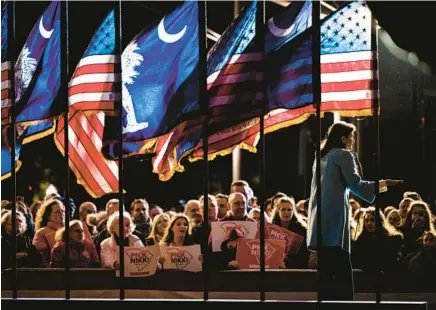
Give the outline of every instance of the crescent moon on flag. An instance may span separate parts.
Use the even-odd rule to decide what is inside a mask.
[[[170,34],[166,32],[164,24],[164,19],[163,17],[158,26],[158,35],[161,40],[166,43],[172,43],[176,42],[182,38],[186,31],[186,24],[184,27],[181,31],[175,34]]]
[[[45,39],[49,39],[51,36],[53,32],[53,29],[49,31],[46,30],[43,25],[43,17],[42,15],[39,25],[39,31],[42,37],[47,38]]]
[[[295,24],[293,24],[288,28],[284,29],[277,27],[274,23],[274,21],[272,17],[268,22],[268,27],[270,31],[274,36],[279,37],[284,37],[290,34],[293,30],[295,28]]]

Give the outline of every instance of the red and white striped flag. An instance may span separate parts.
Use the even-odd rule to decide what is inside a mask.
[[[97,198],[109,193],[118,192],[119,187],[118,178],[119,169],[118,162],[105,159],[101,151],[105,120],[105,112],[113,112],[115,103],[120,98],[120,73],[115,72],[115,65],[119,58],[115,54],[115,35],[114,14],[113,10],[102,23],[92,39],[83,57],[76,68],[69,85],[69,121],[68,126],[69,150],[68,154],[70,167],[77,178],[77,182],[83,186],[92,197]],[[64,132],[65,122],[62,116],[58,124],[57,131],[54,137],[55,142],[59,150],[65,155]]]
[[[11,81],[10,75],[11,71],[11,62],[9,61],[5,61],[1,63],[1,124],[3,125],[9,123],[9,109],[11,106],[11,95],[10,91]]]

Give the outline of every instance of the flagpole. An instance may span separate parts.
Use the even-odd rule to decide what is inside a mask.
[[[207,22],[207,5],[206,1],[198,1],[199,43],[199,95],[201,114],[202,119],[203,117],[202,132],[203,156],[204,167],[203,168],[203,203],[204,225],[206,232],[209,226],[208,211],[209,176],[208,146],[209,124],[209,99],[206,82],[207,72],[207,40],[206,36]],[[203,247],[204,248],[203,271],[203,295],[205,301],[209,299],[209,259],[208,234],[206,234]]]
[[[378,61],[377,63],[378,47],[377,24],[371,13],[371,48],[373,53],[372,60],[372,78],[371,82],[372,98],[372,104],[374,139],[374,160],[376,165],[375,174],[375,198],[374,203],[375,210],[376,244],[377,272],[376,277],[376,303],[380,303],[381,299],[381,266],[380,262],[381,254],[381,244],[382,232],[380,228],[381,227],[380,206],[377,200],[379,192],[380,167],[380,128],[379,107],[378,84]]]
[[[320,31],[321,27],[320,18],[320,1],[312,1],[312,74],[313,96],[313,101],[316,107],[316,135],[315,133],[316,141],[316,184],[317,188],[316,192],[317,210],[317,274],[318,274],[317,281],[318,288],[317,293],[317,299],[319,303],[321,300],[321,296],[320,292],[323,286],[320,280],[321,264],[321,257],[320,252],[322,245],[322,224],[321,217],[322,219],[321,204],[321,153],[321,101],[320,58]]]
[[[12,226],[13,238],[12,251],[13,255],[12,266],[12,291],[13,299],[17,299],[17,263],[16,257],[17,249],[16,226],[16,186],[16,139],[15,122],[16,118],[15,105],[15,67],[14,69],[15,59],[15,1],[10,1],[8,7],[8,34],[8,49],[10,65],[10,98],[11,102],[10,111],[12,135],[11,154],[11,179],[13,184],[12,209]]]
[[[266,151],[265,146],[264,119],[267,107],[268,98],[265,75],[266,73],[264,60],[262,63],[262,71],[264,75],[263,91],[264,97],[262,105],[261,113],[259,117],[260,153],[260,192],[259,196],[260,204],[260,274],[260,301],[265,301],[265,220],[264,216],[265,206],[264,204],[266,192],[265,155]],[[256,38],[259,50],[259,53],[265,55],[264,27],[265,21],[265,0],[258,0],[257,4],[256,21]]]
[[[70,300],[70,267],[69,263],[70,243],[70,231],[69,227],[70,217],[70,180],[69,157],[69,113],[68,90],[69,62],[69,28],[68,1],[63,1],[60,3],[61,7],[61,63],[61,84],[63,88],[62,94],[64,95],[66,107],[64,115],[64,140],[65,164],[66,174],[64,203],[65,207],[65,258],[64,256],[65,264],[65,298]]]
[[[123,234],[124,228],[124,206],[123,183],[123,137],[122,132],[123,128],[122,115],[123,117],[122,99],[122,95],[117,103],[119,114],[119,159],[118,157],[119,165],[118,185],[119,191],[119,252],[120,278],[119,276],[120,292],[120,300],[125,300],[125,294],[124,251],[124,238]],[[115,72],[120,74],[120,84],[122,83],[121,70],[121,58],[123,42],[122,41],[122,4],[121,0],[117,0],[114,4],[115,33],[115,55],[119,57],[119,61],[115,63]]]

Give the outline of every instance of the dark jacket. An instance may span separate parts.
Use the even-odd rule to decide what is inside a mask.
[[[94,246],[91,242],[85,239],[83,243],[79,243],[71,240],[69,246],[69,264],[71,268],[95,268],[100,267],[100,259]],[[51,255],[50,267],[65,267],[65,245],[66,245],[64,241],[58,241],[54,246],[52,250]]]
[[[17,268],[26,267],[38,267],[41,262],[41,255],[32,243],[32,239],[26,235],[19,235],[16,237],[17,243],[17,253],[23,252],[27,254],[26,256],[21,259],[17,260]],[[13,236],[6,233],[6,232],[2,226],[1,243],[1,266],[2,270],[9,268],[12,268],[13,260],[14,255],[12,246],[13,242]]]

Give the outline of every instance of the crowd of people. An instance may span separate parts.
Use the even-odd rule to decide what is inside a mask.
[[[207,196],[207,214],[204,214],[205,197],[190,200],[168,210],[154,204],[150,204],[143,198],[134,199],[130,205],[130,209],[123,212],[123,233],[120,229],[119,200],[109,199],[102,211],[91,201],[84,202],[75,210],[73,201],[69,201],[72,219],[69,223],[69,265],[74,268],[104,268],[119,269],[117,250],[121,239],[125,247],[143,247],[162,243],[169,246],[183,246],[200,244],[204,254],[206,244],[211,248],[211,223],[217,221],[247,221],[260,222],[261,210],[251,188],[246,181],[240,180],[232,183],[229,195],[221,193]],[[426,202],[415,192],[405,192],[398,205],[387,206],[380,210],[380,221],[376,221],[376,211],[373,206],[363,207],[356,197],[350,199],[352,251],[351,249],[352,268],[361,269],[365,272],[374,272],[379,265],[384,272],[412,269],[417,270],[436,270],[436,243],[435,216]],[[2,270],[12,267],[14,256],[18,267],[65,267],[65,199],[56,194],[51,194],[44,199],[29,206],[20,200],[16,200],[16,230],[17,252],[13,252],[12,212],[13,206],[9,201],[2,201],[1,218],[2,231],[1,236]],[[317,268],[316,253],[308,250],[306,245],[307,233],[308,199],[296,202],[294,198],[282,192],[278,192],[264,202],[264,217],[265,221],[289,230],[303,237],[304,241],[298,252],[285,255],[281,268],[292,269]],[[221,246],[221,252],[210,252],[211,266],[214,270],[240,269],[239,263],[236,259],[237,240],[243,236],[238,229],[230,230]],[[377,241],[380,246],[380,255],[376,255]],[[205,227],[203,219],[207,216],[209,225]]]

